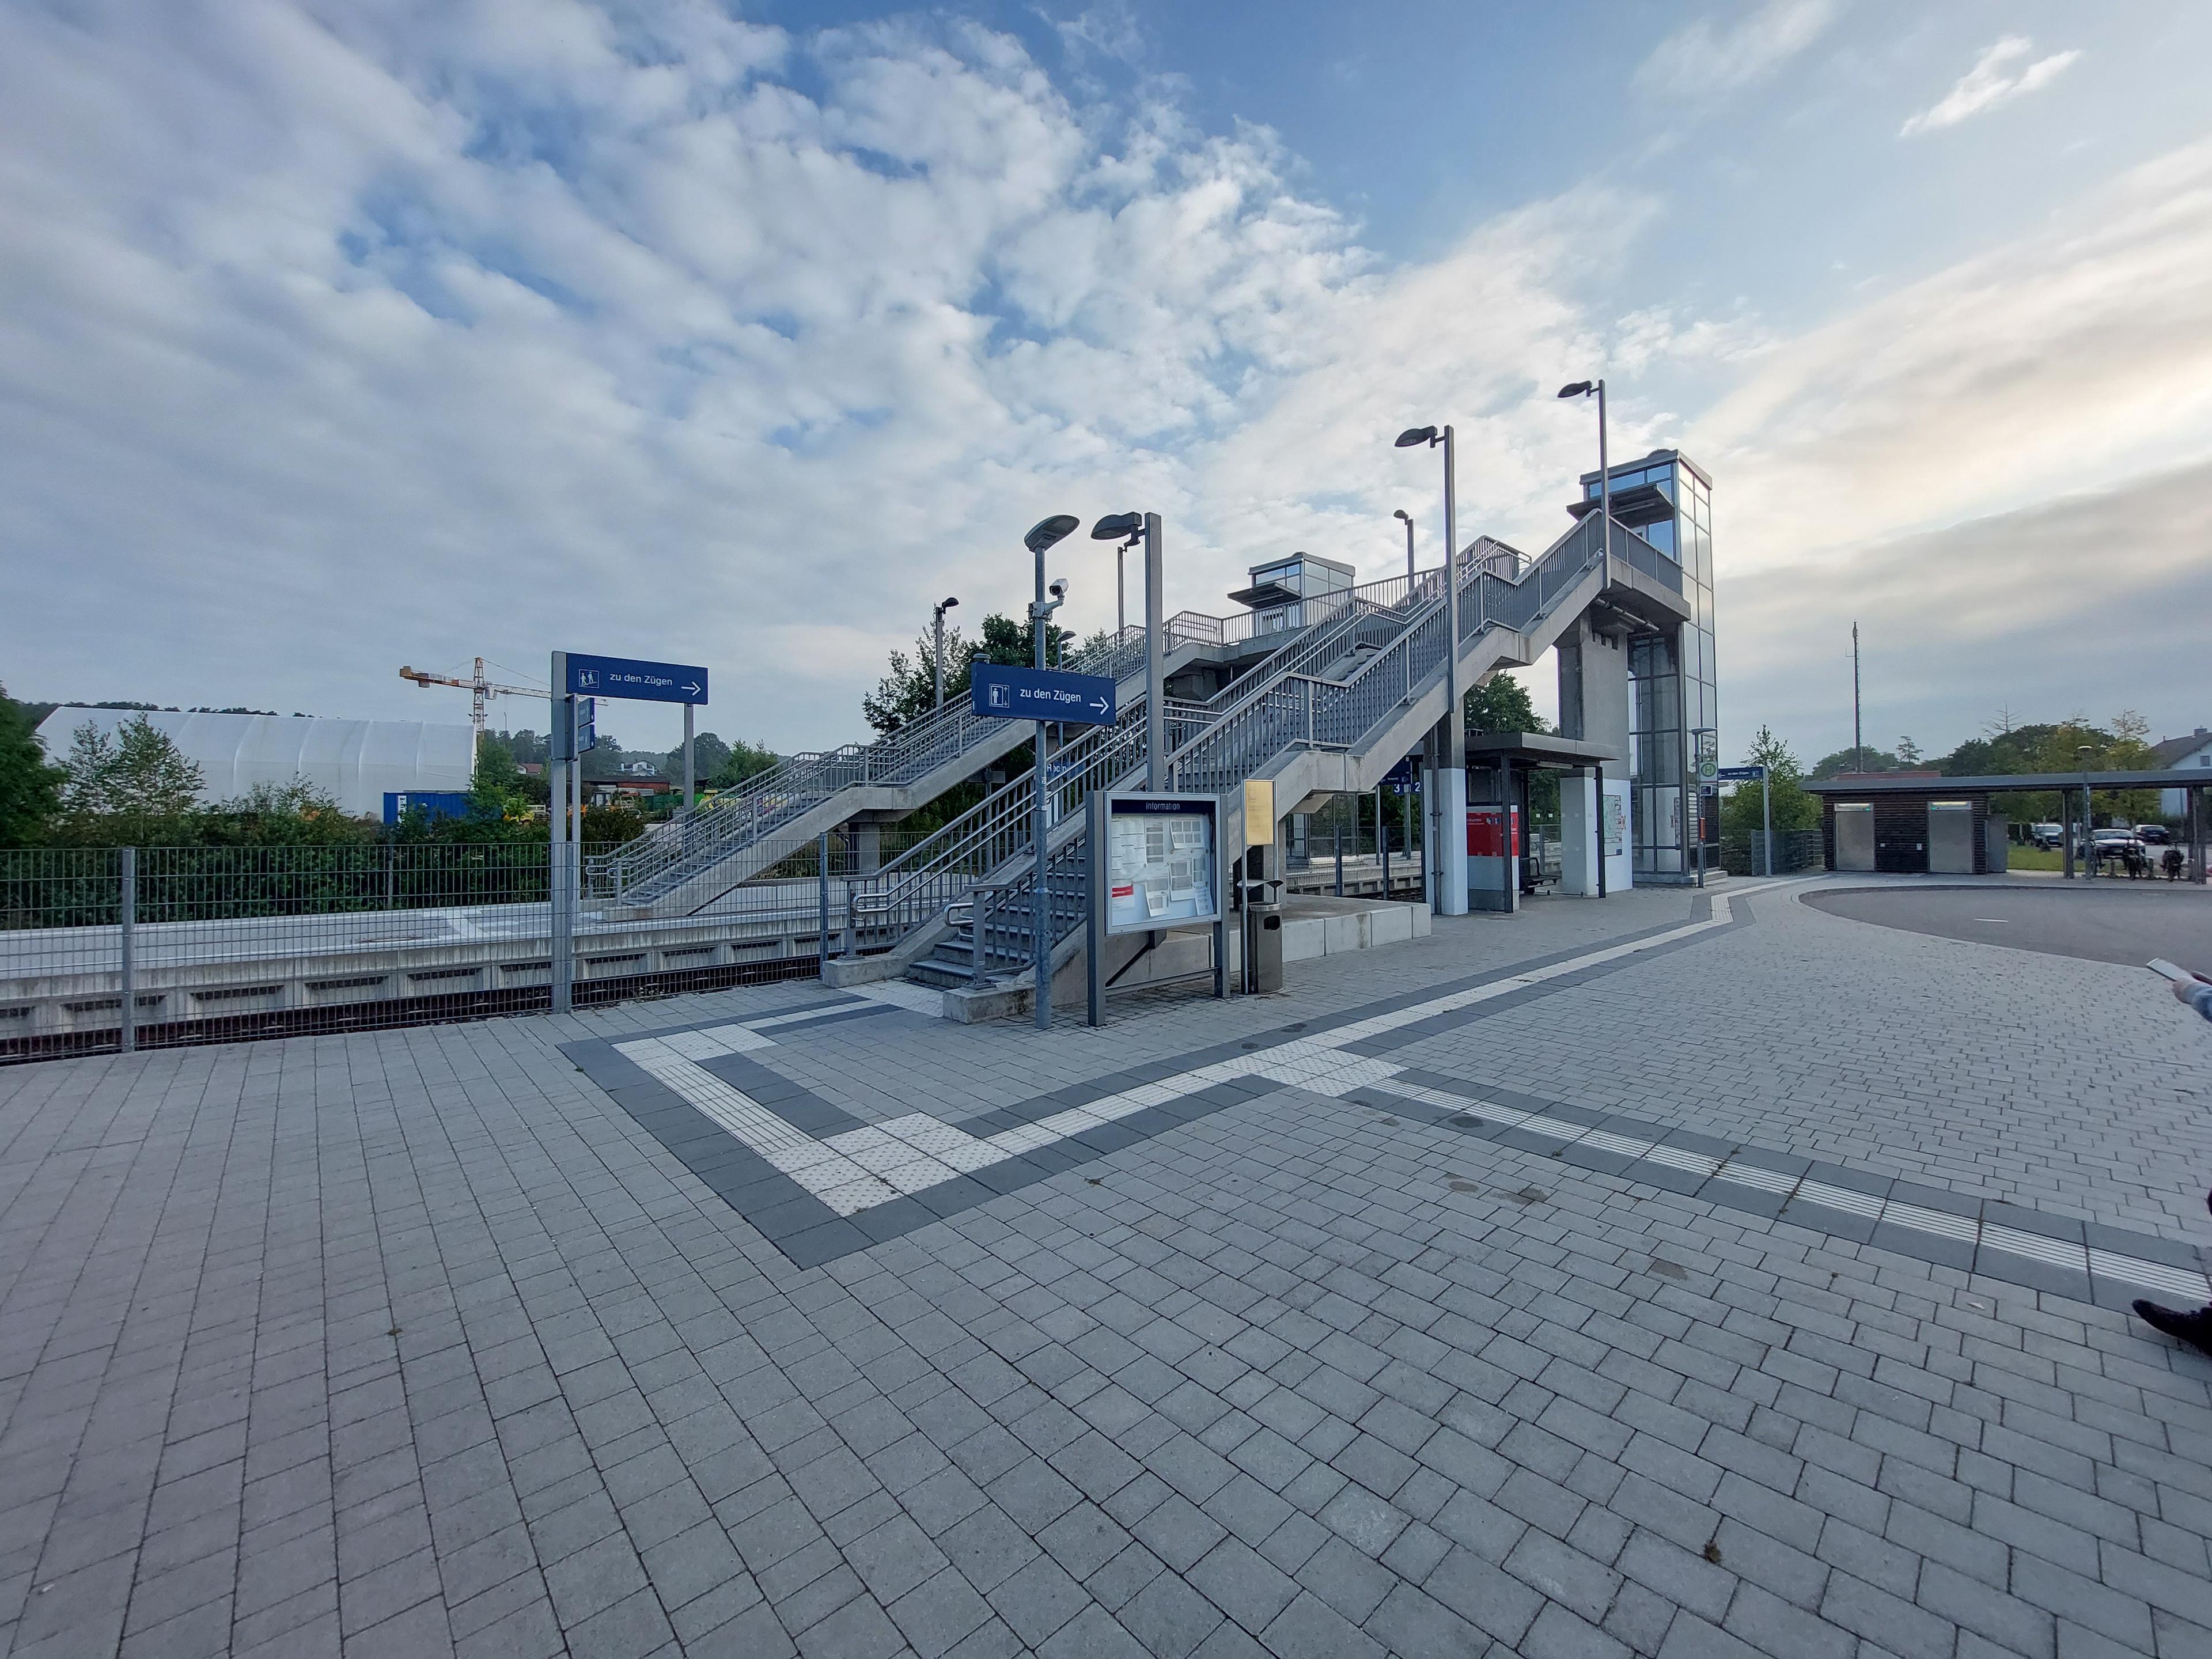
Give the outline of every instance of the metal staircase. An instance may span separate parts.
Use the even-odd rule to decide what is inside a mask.
[[[1171,787],[1225,795],[1248,778],[1272,778],[1282,811],[1316,791],[1371,789],[1444,714],[1445,611],[1441,569],[1395,581],[1390,604],[1358,599],[1291,636],[1260,665],[1206,703],[1169,706],[1167,766]],[[850,892],[848,936],[855,950],[887,950],[887,968],[939,988],[981,987],[1003,977],[1025,981],[1035,960],[1033,780],[1024,773]],[[1662,605],[1686,615],[1679,569],[1634,532],[1614,524],[1609,558],[1600,522],[1587,516],[1531,564],[1486,538],[1462,555],[1458,663],[1462,688],[1494,669],[1530,663],[1612,583],[1657,592]],[[1146,769],[1141,697],[1125,706],[1117,727],[1092,729],[1051,757],[1046,902],[1055,965],[1073,952],[1082,919],[1084,800],[1093,788],[1130,783]]]
[[[861,812],[911,811],[1028,742],[1029,724],[976,716],[964,702],[935,710],[875,742],[791,757],[681,818],[656,827],[617,852],[588,861],[586,890],[592,898],[627,915],[676,915],[693,914],[787,854],[794,842],[840,825]],[[1142,689],[1144,638],[1142,629],[1130,629],[1066,661],[1068,670],[1115,678],[1123,702]]]

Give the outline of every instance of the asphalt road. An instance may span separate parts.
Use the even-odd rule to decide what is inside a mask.
[[[1886,927],[2035,951],[2138,966],[2159,957],[2202,973],[2212,974],[2212,896],[2201,888],[2124,880],[2048,888],[1991,886],[1971,888],[1907,887],[1821,892],[1806,895],[1804,903],[1829,913]]]

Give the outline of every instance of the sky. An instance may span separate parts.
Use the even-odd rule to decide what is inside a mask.
[[[866,736],[859,698],[950,594],[969,624],[1027,602],[1026,528],[1048,514],[1156,510],[1166,520],[1167,607],[1224,613],[1246,567],[1303,548],[1382,576],[1402,565],[1401,506],[1432,562],[1443,532],[1436,458],[1389,444],[1405,425],[1456,424],[1461,528],[1541,550],[1596,452],[1592,409],[1553,398],[1563,381],[1607,378],[1616,458],[1679,446],[1712,476],[1723,754],[1768,723],[1808,761],[1850,741],[1850,624],[1862,625],[1868,741],[1942,752],[1987,725],[2140,711],[2159,737],[2212,724],[2212,9],[2156,3],[1884,4],[1810,0],[1695,5],[976,3],[905,9],[838,1],[17,0],[0,15],[0,680],[14,696],[461,720],[466,694],[404,684],[398,667],[463,672],[476,654],[535,684],[555,648],[705,664],[715,678],[701,727],[795,751]],[[1080,630],[1114,621],[1111,550],[1078,538],[1052,554]],[[625,705],[599,723],[633,748],[674,741],[672,714]],[[495,718],[544,729],[543,704],[501,699]]]

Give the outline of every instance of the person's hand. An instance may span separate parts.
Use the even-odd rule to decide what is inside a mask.
[[[2212,983],[2212,980],[2192,970],[2192,977],[2188,980],[2174,980],[2170,982],[2172,994],[2176,1000],[2186,1006],[2194,1006],[2196,995],[2206,986]]]

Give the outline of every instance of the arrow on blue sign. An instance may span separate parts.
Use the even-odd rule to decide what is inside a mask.
[[[700,705],[708,702],[707,670],[700,666],[569,653],[567,656],[568,693],[575,695]]]
[[[1108,677],[977,663],[971,672],[971,707],[975,714],[984,716],[1103,725],[1112,725],[1116,718],[1115,682]]]

